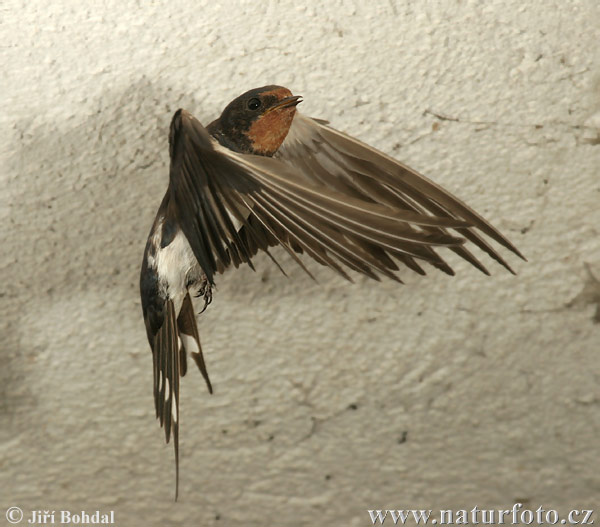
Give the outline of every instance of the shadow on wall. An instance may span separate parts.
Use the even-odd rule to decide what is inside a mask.
[[[5,225],[1,265],[3,277],[0,293],[0,319],[4,366],[0,374],[2,413],[9,412],[7,400],[26,388],[23,371],[23,361],[36,356],[36,349],[27,349],[22,337],[28,329],[22,326],[30,313],[42,306],[58,305],[58,299],[75,298],[93,290],[107,297],[107,303],[127,299],[127,313],[117,311],[105,317],[140,316],[139,310],[130,308],[137,299],[137,282],[143,248],[152,220],[166,187],[168,175],[168,126],[173,113],[180,105],[205,112],[188,94],[177,94],[162,82],[143,78],[127,88],[107,93],[98,100],[86,101],[80,107],[64,109],[65,118],[55,122],[41,122],[36,115],[24,115],[14,125],[12,153],[6,161],[7,186],[4,190],[5,205],[0,211]],[[76,321],[64,320],[65,326],[76,325]]]
[[[13,176],[9,183],[9,222],[11,226],[9,263],[19,278],[39,292],[51,294],[57,287],[86,288],[93,283],[101,285],[114,282],[114,270],[138,261],[151,221],[166,185],[168,156],[167,133],[171,115],[182,103],[183,95],[175,97],[169,88],[153,81],[143,80],[121,91],[110,93],[86,106],[87,118],[81,123],[81,114],[84,110],[74,109],[65,121],[59,123],[47,122],[39,124],[32,118],[21,120],[16,126],[19,142],[9,163]],[[11,296],[18,296],[22,281],[12,279]],[[69,122],[78,122],[72,128],[64,129]]]
[[[1,265],[3,278],[0,294],[0,327],[4,363],[0,373],[0,413],[15,412],[14,400],[36,407],[35,397],[28,390],[27,365],[50,347],[57,347],[54,334],[40,335],[32,346],[31,332],[37,330],[40,311],[70,309],[92,297],[98,299],[92,305],[102,305],[102,312],[97,314],[102,332],[107,333],[127,323],[139,329],[139,342],[148,352],[139,304],[138,280],[143,250],[150,227],[168,183],[168,127],[173,113],[180,107],[188,108],[204,123],[217,117],[220,109],[205,108],[189,93],[176,93],[162,82],[144,78],[126,88],[109,92],[99,99],[85,102],[81,107],[65,109],[65,119],[41,122],[34,114],[23,117],[14,125],[13,153],[7,160],[8,185],[5,190],[6,206],[0,215],[6,215]],[[59,318],[68,353],[82,352],[81,334],[85,330],[93,332],[94,324],[85,324],[64,312]],[[270,263],[263,266],[276,280],[286,280]],[[106,344],[102,336],[90,335],[96,348]],[[233,275],[237,285],[243,284],[245,274]],[[302,270],[286,265],[286,270],[302,274]],[[119,350],[104,350],[103,353],[115,353]]]

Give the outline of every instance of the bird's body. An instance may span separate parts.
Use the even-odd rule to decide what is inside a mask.
[[[142,292],[144,300],[149,302],[168,298],[172,300],[178,314],[188,289],[192,289],[201,282],[203,274],[186,237],[174,218],[170,217],[168,210],[169,193],[167,193],[163,201],[164,206],[160,207],[147,242],[144,259],[142,277]],[[144,312],[148,312],[149,304],[144,303]]]
[[[212,393],[212,389],[202,355],[192,296],[204,296],[204,308],[210,303],[215,274],[251,261],[258,250],[268,252],[269,247],[280,245],[310,274],[297,255],[302,252],[350,280],[349,269],[378,280],[381,275],[397,280],[398,262],[420,274],[426,274],[419,262],[425,261],[449,275],[454,272],[435,250],[446,246],[488,275],[486,268],[463,244],[466,238],[512,272],[511,268],[482,235],[486,235],[521,257],[517,249],[484,219],[441,187],[390,157],[326,125],[324,121],[304,117],[295,110],[300,99],[284,87],[268,86],[247,92],[229,103],[219,118],[205,128],[187,112],[179,109],[172,120],[169,138],[171,162],[169,187],[158,211],[146,245],[140,280],[143,313],[154,362],[154,391],[156,414],[165,430],[167,442],[173,434],[178,475],[179,378],[187,371],[186,353],[191,353]]]

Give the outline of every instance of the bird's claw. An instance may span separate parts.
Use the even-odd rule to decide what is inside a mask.
[[[212,301],[212,288],[208,281],[204,281],[195,298],[202,297],[204,298],[204,305],[202,309],[199,313],[200,315],[205,311]]]

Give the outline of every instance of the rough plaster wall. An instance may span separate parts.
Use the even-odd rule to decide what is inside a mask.
[[[600,20],[597,1],[430,1],[326,3],[305,8],[293,0],[276,3],[155,2],[136,5],[109,0],[100,9],[77,1],[31,1],[2,4],[1,208],[2,229],[1,348],[1,507],[17,505],[24,509],[114,510],[119,525],[368,525],[367,508],[507,508],[517,501],[562,511],[600,505],[599,320],[600,226],[600,66],[598,52]],[[454,279],[433,271],[425,279],[403,271],[406,286],[362,280],[351,286],[317,265],[309,265],[320,281],[315,285],[280,252],[291,279],[283,278],[266,258],[257,258],[258,273],[243,269],[220,277],[213,304],[199,322],[215,394],[209,397],[198,372],[192,369],[182,384],[181,502],[173,504],[173,455],[153,417],[151,359],[144,333],[137,288],[138,270],[147,233],[167,183],[167,127],[173,111],[184,106],[206,124],[239,92],[268,83],[280,83],[305,96],[302,112],[322,118],[416,167],[464,199],[506,233],[530,260],[509,259],[519,274],[513,277],[486,259],[494,276],[487,277],[450,255],[458,274]]]

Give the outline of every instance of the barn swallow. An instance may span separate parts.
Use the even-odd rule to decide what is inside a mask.
[[[520,252],[491,224],[443,188],[389,156],[333,128],[326,121],[302,116],[295,107],[302,101],[285,87],[267,86],[248,91],[227,104],[220,117],[205,127],[188,112],[181,109],[174,114],[169,133],[170,168],[168,189],[159,208],[145,247],[140,282],[142,309],[154,365],[154,395],[156,415],[164,429],[167,443],[173,437],[176,467],[176,500],[179,477],[179,383],[187,368],[186,356],[189,351],[212,394],[212,388],[202,353],[192,297],[203,297],[205,307],[210,303],[216,275],[245,263],[253,268],[252,257],[264,250],[280,268],[268,248],[281,245],[310,276],[299,255],[304,254],[352,281],[348,269],[378,280],[382,275],[398,281],[399,263],[424,276],[423,261],[452,276],[454,272],[435,250],[441,247],[449,248],[485,274],[490,274],[464,243],[469,240],[512,273],[511,267],[489,243],[487,237],[524,259]]]

